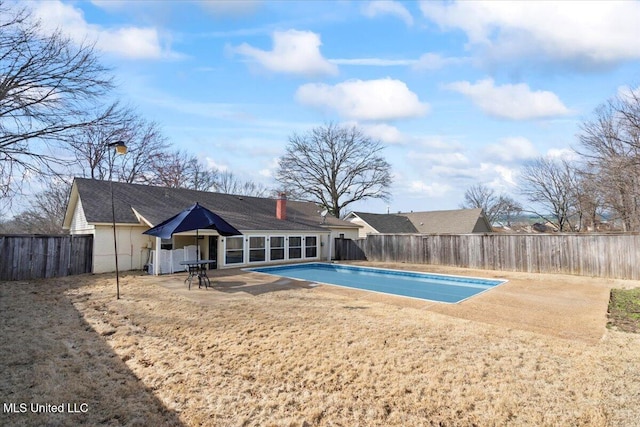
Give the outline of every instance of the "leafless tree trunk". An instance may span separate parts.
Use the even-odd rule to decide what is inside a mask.
[[[605,212],[604,193],[601,191],[599,174],[592,168],[585,164],[576,166],[576,171],[575,188],[572,189],[574,198],[576,202],[578,219],[577,227],[579,231],[597,231]]]
[[[59,33],[45,34],[41,26],[25,8],[12,7],[0,1],[0,197],[10,197],[20,191],[24,179],[32,175],[40,176],[53,173],[56,166],[65,162],[56,152],[76,129],[93,125],[102,118],[94,113],[101,99],[113,88],[109,70],[100,64],[92,46],[87,44],[77,45]]]
[[[613,212],[625,231],[640,231],[640,92],[630,90],[609,100],[597,109],[592,119],[583,123],[579,137],[580,145],[579,153],[586,159],[587,168],[595,180],[605,208]]]
[[[555,161],[545,158],[539,158],[525,165],[521,173],[520,192],[535,206],[540,208],[532,208],[531,212],[539,216],[557,227],[559,231],[574,231],[575,227],[572,223],[577,212],[575,194],[573,190],[576,186],[576,171],[570,167],[568,163]]]
[[[388,200],[390,195],[388,189],[391,184],[390,164],[381,156],[383,144],[368,137],[355,127],[343,127],[332,124],[315,128],[303,135],[294,134],[290,137],[286,152],[279,160],[279,167],[276,175],[277,179],[287,191],[302,198],[319,203],[333,215],[339,218],[344,208],[354,202],[370,198]]]

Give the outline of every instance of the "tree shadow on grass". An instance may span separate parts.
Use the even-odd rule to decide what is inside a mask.
[[[168,409],[134,374],[106,342],[103,338],[114,331],[96,332],[84,319],[65,292],[74,287],[71,280],[48,280],[27,282],[0,282],[0,328],[2,335],[0,342],[0,402],[0,426],[56,425],[80,425],[179,426],[183,425],[176,413]]]
[[[289,279],[287,278],[282,278],[268,282],[251,283],[244,281],[222,280],[218,279],[212,281],[212,285],[215,290],[227,293],[236,293],[241,292],[250,294],[256,296],[267,293],[297,289],[310,289],[317,286],[317,284],[313,282]]]

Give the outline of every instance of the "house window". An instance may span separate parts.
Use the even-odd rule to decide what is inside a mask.
[[[249,238],[249,262],[263,262],[266,260],[265,255],[266,251],[265,240],[266,240],[264,236],[253,236]]]
[[[271,236],[270,239],[270,260],[274,261],[275,260],[283,260],[285,256],[285,240],[283,236]]]
[[[305,239],[305,257],[308,258],[313,258],[317,257],[317,236],[306,236]]]
[[[169,238],[171,239],[161,239],[161,249],[168,250],[172,250],[173,248],[173,239]]]
[[[225,238],[225,264],[239,264],[243,263],[244,259],[243,242],[243,237],[241,236],[239,237],[229,237]]]
[[[298,259],[302,258],[302,237],[298,236],[289,237],[289,259]]]

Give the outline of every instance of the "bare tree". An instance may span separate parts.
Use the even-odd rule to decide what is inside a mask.
[[[76,157],[73,165],[71,174],[78,174],[84,177],[103,180],[111,180],[114,172],[114,162],[111,158],[108,144],[123,140],[126,133],[129,111],[121,109],[115,104],[108,107],[106,111],[98,113],[103,119],[90,126],[85,126],[77,129],[66,144],[71,156]]]
[[[175,188],[184,188],[202,191],[210,191],[216,188],[218,172],[212,169],[208,169],[199,161],[197,157],[181,150],[177,150],[164,156],[157,157],[154,164],[154,177],[151,181],[152,184]]]
[[[53,234],[61,234],[65,233],[62,227],[67,205],[67,200],[70,189],[70,184],[63,180],[55,178],[49,182],[47,187],[30,198],[30,206],[2,225],[0,232],[7,233]]]
[[[505,221],[509,226],[513,217],[521,212],[522,208],[519,203],[508,196],[504,194],[497,195],[495,191],[482,184],[478,184],[468,188],[464,195],[464,200],[460,207],[467,209],[481,208],[485,214],[489,222],[493,224],[501,220]]]
[[[630,90],[607,101],[596,110],[592,119],[583,123],[579,137],[580,145],[579,152],[586,160],[586,169],[598,185],[591,187],[600,194],[599,198],[605,209],[615,214],[626,231],[640,231],[640,92]]]
[[[577,220],[575,226],[580,231],[596,231],[603,215],[606,211],[604,200],[605,195],[601,190],[599,182],[599,178],[592,168],[586,165],[575,165],[575,175],[574,186],[571,190],[574,201],[575,199]]]
[[[219,173],[216,181],[215,190],[222,193],[260,197],[266,197],[272,192],[268,187],[250,180],[248,181],[243,181],[236,176],[232,171],[224,171]]]
[[[193,156],[189,162],[188,174],[189,178],[189,184],[188,188],[200,191],[215,191],[216,185],[218,179],[219,171],[215,168],[208,167],[200,161],[197,157]]]
[[[319,203],[334,216],[339,218],[344,208],[354,202],[371,198],[387,200],[390,196],[388,189],[391,184],[391,166],[381,155],[383,147],[381,143],[366,136],[356,127],[345,127],[331,124],[315,128],[303,135],[293,134],[290,138],[285,154],[280,158],[276,178],[287,191],[305,199]]]
[[[53,173],[55,166],[64,162],[57,152],[61,142],[67,140],[72,132],[79,128],[92,125],[102,118],[94,113],[102,98],[113,88],[109,70],[100,64],[92,46],[88,44],[77,45],[59,32],[47,34],[26,8],[11,7],[0,0],[0,197],[9,197],[20,191],[23,181],[29,176]]]
[[[122,108],[118,104],[114,104],[101,114],[102,119],[90,126],[85,126],[77,130],[67,144],[70,151],[70,156],[75,156],[75,166],[82,176],[95,179],[110,180],[114,179],[125,182],[150,183],[156,178],[156,166],[160,159],[165,159],[168,155],[167,150],[169,145],[155,122],[148,122],[142,118],[130,107]],[[113,149],[108,144],[122,140],[127,146],[128,151],[125,156],[114,156]]]
[[[577,209],[574,189],[577,185],[576,171],[565,161],[555,161],[551,159],[541,157],[525,165],[520,175],[520,192],[535,206],[530,211],[557,227],[558,231],[572,231],[576,228],[572,225]]]
[[[127,125],[123,141],[127,144],[128,150],[126,155],[118,156],[112,156],[111,159],[117,159],[118,164],[113,164],[117,171],[117,179],[124,182],[131,183],[147,183],[153,179],[154,172],[154,164],[159,157],[167,155],[169,144],[166,139],[162,134],[158,124],[155,122],[150,122],[139,117],[135,117]]]

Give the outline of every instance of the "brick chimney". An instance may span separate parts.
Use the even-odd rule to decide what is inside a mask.
[[[280,194],[279,192],[279,197],[276,202],[276,218],[280,220],[286,220],[287,215],[286,214],[286,193],[282,192]]]

